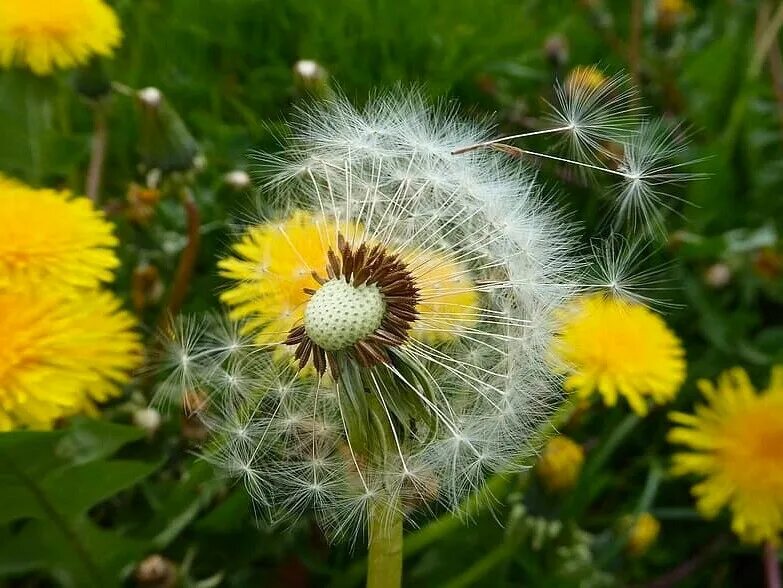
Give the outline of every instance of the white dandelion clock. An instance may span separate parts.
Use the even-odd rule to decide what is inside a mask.
[[[497,150],[476,148],[491,144],[489,127],[460,120],[452,109],[431,107],[414,92],[373,97],[361,112],[339,97],[301,111],[284,153],[261,158],[270,179],[266,190],[276,196],[266,217],[246,228],[218,268],[229,283],[221,297],[236,328],[221,326],[216,337],[209,328],[187,329],[187,345],[177,344],[175,353],[188,358],[188,371],[178,366],[172,379],[200,388],[211,399],[203,417],[214,433],[207,457],[244,481],[259,510],[274,518],[312,512],[330,536],[354,538],[365,528],[370,540],[370,574],[398,575],[402,521],[421,506],[438,504],[452,510],[491,473],[516,467],[536,449],[533,440],[560,401],[559,387],[551,372],[548,350],[558,310],[582,289],[579,278],[584,268],[573,230],[548,205],[535,176],[517,160]]]

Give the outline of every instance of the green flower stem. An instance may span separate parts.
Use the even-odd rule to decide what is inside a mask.
[[[381,505],[377,505],[372,508],[369,523],[369,549],[367,563],[367,588],[398,588],[402,585],[403,543],[403,513],[397,508],[388,508]]]
[[[85,185],[85,191],[88,198],[94,202],[98,203],[100,192],[108,142],[108,114],[106,111],[106,106],[100,102],[96,102],[93,106],[94,129],[90,147],[90,157],[87,175]]]
[[[201,223],[200,212],[191,190],[187,185],[181,187],[181,199],[186,218],[187,232],[187,243],[181,254],[170,291],[168,303],[159,320],[159,326],[163,328],[169,327],[181,308],[185,300],[194,271],[199,249]]]
[[[512,480],[520,480],[516,475],[500,473],[489,478],[481,489],[464,500],[457,511],[444,514],[417,531],[410,534],[405,540],[402,552],[405,558],[416,555],[432,544],[464,527],[466,521],[470,521],[482,513],[490,504],[497,503],[498,498],[505,495]],[[330,584],[330,588],[346,588],[358,585],[364,575],[368,565],[367,559],[360,559],[352,564],[344,573],[334,579]],[[574,404],[566,402],[552,417],[551,426],[542,431],[533,442],[532,446],[538,446],[550,435],[552,429],[557,430],[569,421],[574,411]],[[520,483],[525,485],[527,475]]]

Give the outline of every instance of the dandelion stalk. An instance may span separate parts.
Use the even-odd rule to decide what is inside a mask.
[[[105,105],[100,102],[96,102],[93,107],[94,125],[93,135],[91,139],[90,157],[85,187],[86,194],[93,202],[97,202],[99,199],[108,141],[108,117]]]
[[[200,242],[200,231],[201,223],[199,210],[191,189],[183,185],[180,196],[186,218],[187,243],[180,256],[173,280],[167,305],[160,319],[161,326],[166,326],[179,313],[188,291],[197,259]]]
[[[252,222],[217,267],[230,284],[221,295],[229,316],[178,322],[167,345],[159,397],[181,398],[195,388],[209,398],[202,415],[213,436],[205,457],[244,482],[258,512],[275,517],[313,512],[329,538],[354,540],[364,532],[369,538],[367,586],[384,588],[401,584],[403,556],[454,529],[464,515],[476,514],[503,475],[524,469],[560,399],[559,383],[551,375],[551,345],[560,308],[582,289],[577,280],[585,274],[570,231],[545,202],[534,174],[497,149],[477,149],[468,156],[454,157],[462,146],[491,145],[489,131],[432,106],[414,92],[375,97],[361,112],[338,94],[304,109],[292,129],[291,143],[282,155],[260,155],[271,203],[266,215]],[[559,124],[583,153],[619,133],[636,116],[625,94],[561,95]],[[646,156],[643,167],[630,161],[618,181],[634,180],[634,196],[646,185],[648,197],[663,197],[646,182],[669,171],[658,160],[660,142],[626,151]],[[402,544],[403,521],[420,507],[435,502],[453,514]]]
[[[366,588],[399,588],[402,584],[403,544],[403,517],[401,511],[394,508],[390,509],[384,505],[378,505],[372,509],[369,524],[369,543]]]

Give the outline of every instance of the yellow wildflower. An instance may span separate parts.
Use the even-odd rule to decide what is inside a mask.
[[[632,409],[639,415],[645,415],[648,410],[647,398],[657,404],[663,404],[673,399],[685,378],[686,366],[683,349],[680,341],[659,316],[641,304],[596,294],[580,298],[563,317],[562,331],[555,344],[556,355],[566,364],[568,371],[565,388],[584,399],[598,391],[607,406],[615,406],[619,395],[625,397]]]
[[[26,284],[35,284],[46,289],[53,284],[82,288],[95,288],[101,283],[113,280],[113,270],[120,264],[112,248],[118,244],[111,225],[86,197],[73,197],[68,192],[43,189],[34,189],[6,179],[0,185],[0,226],[4,227],[0,235],[0,287],[20,287]]]
[[[537,475],[545,487],[552,492],[557,492],[570,489],[575,485],[579,477],[584,461],[584,448],[566,436],[558,435],[550,440],[545,447],[536,466]]]
[[[626,548],[629,554],[637,557],[645,554],[656,540],[660,532],[660,522],[648,512],[643,512],[631,522],[628,531],[628,539],[626,544]]]
[[[92,291],[86,298],[54,289],[39,288],[34,290],[0,290],[0,331],[3,335],[3,343],[0,347],[0,431],[21,427],[48,428],[59,418],[90,410],[94,402],[102,401],[119,393],[119,385],[128,380],[130,371],[138,365],[141,354],[140,338],[132,329],[134,321],[131,315],[120,309],[119,301],[112,294]]]
[[[0,67],[7,68],[17,64],[28,68],[37,75],[49,75],[57,68],[69,68],[85,63],[92,55],[109,56],[119,44],[122,36],[117,16],[110,7],[101,0],[3,0],[0,4]]]
[[[675,411],[669,416],[676,425],[667,436],[671,442],[686,446],[689,450],[674,454],[673,473],[680,475],[693,474],[705,478],[693,487],[692,491],[697,500],[697,506],[702,515],[708,518],[715,517],[724,506],[729,506],[732,514],[732,530],[744,541],[754,543],[765,541],[778,542],[783,525],[783,365],[773,368],[768,388],[761,393],[757,393],[746,372],[740,368],[731,369],[720,376],[716,385],[706,379],[697,383],[708,404],[696,406],[694,415]]]

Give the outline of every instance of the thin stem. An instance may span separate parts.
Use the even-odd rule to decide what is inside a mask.
[[[628,58],[630,71],[634,81],[638,84],[640,80],[641,66],[641,40],[643,13],[643,5],[642,0],[632,0],[630,18],[630,36],[628,48]]]
[[[91,142],[90,158],[86,182],[86,194],[93,202],[97,202],[99,198],[108,140],[108,118],[105,105],[101,103],[97,103],[93,106],[94,124],[94,130]]]
[[[778,6],[769,23],[758,38],[750,63],[748,70],[748,77],[752,80],[759,77],[764,61],[776,40],[780,29],[783,25],[783,1]]]
[[[769,541],[765,541],[763,548],[763,558],[765,574],[766,588],[781,588],[781,576],[780,569],[776,547]]]
[[[390,507],[380,504],[375,504],[371,509],[369,524],[369,547],[367,565],[367,588],[400,588],[402,584],[402,576],[403,516],[402,511],[394,506]]]
[[[672,588],[679,585],[690,576],[696,572],[703,566],[707,564],[714,555],[729,543],[727,535],[719,535],[710,541],[704,548],[697,552],[694,556],[683,562],[673,569],[645,584],[643,588]]]
[[[181,309],[189,288],[197,258],[200,242],[200,213],[192,192],[186,185],[181,188],[181,199],[186,216],[187,232],[187,243],[181,254],[172,285],[168,303],[160,319],[160,326],[164,327],[168,325]]]

